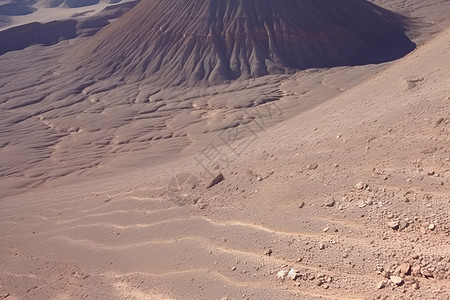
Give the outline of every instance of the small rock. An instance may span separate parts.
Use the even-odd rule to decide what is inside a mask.
[[[440,125],[445,119],[442,117],[438,119],[435,123],[436,126]]]
[[[421,274],[420,269],[421,269],[419,265],[415,265],[417,266],[413,266],[411,269],[411,275],[417,277],[421,276]]]
[[[405,275],[409,275],[411,271],[411,265],[408,263],[402,263],[396,268],[395,273]]]
[[[320,244],[319,242],[319,248],[320,250],[324,250],[325,249],[325,245],[322,241]]]
[[[299,276],[299,271],[292,268],[289,271],[287,276],[293,280],[296,280]]]
[[[222,173],[221,173],[217,175],[207,187],[207,189],[208,189],[216,185],[225,179],[224,178],[224,177]]]
[[[300,202],[298,207],[301,208],[302,208],[306,205],[305,204],[304,202]]]
[[[399,228],[400,222],[397,220],[396,220],[389,222],[388,225],[391,229],[396,230]]]
[[[289,272],[286,270],[282,270],[278,272],[277,273],[277,278],[282,279],[284,280],[286,276],[287,276]]]
[[[361,181],[359,182],[355,185],[356,189],[361,190],[363,190],[367,188],[368,186],[368,185]]]
[[[412,285],[412,286],[414,290],[419,290],[420,288],[419,284],[416,282]]]
[[[258,178],[257,176],[257,181],[262,181],[263,179],[260,175]]]
[[[363,208],[367,205],[366,204],[364,200],[359,200],[357,204],[359,208]]]
[[[328,232],[329,231],[329,227],[325,227],[322,231],[324,232]]]
[[[430,230],[434,230],[435,229],[435,225],[433,224],[429,224],[428,229]]]
[[[264,252],[264,255],[271,256],[272,252],[273,253],[272,249],[269,248],[269,249]]]
[[[397,276],[390,276],[390,278],[391,282],[398,286],[401,286],[404,282],[404,281],[401,277]]]
[[[384,278],[389,279],[391,276],[390,272],[386,270],[383,270],[381,274]]]
[[[423,277],[428,278],[432,278],[433,276],[432,272],[429,270],[425,268],[421,268],[420,271],[420,273]]]
[[[318,164],[314,163],[307,166],[308,171],[309,170],[316,170],[318,168]]]
[[[325,283],[321,285],[322,288],[327,289],[329,288],[329,285],[326,283]]]
[[[329,207],[333,207],[335,204],[335,200],[331,198],[332,199],[328,199],[325,203],[325,206]]]
[[[383,289],[385,286],[385,282],[383,281],[379,281],[376,286],[377,289]]]
[[[230,270],[235,271],[236,269],[236,267],[232,267],[232,269]]]

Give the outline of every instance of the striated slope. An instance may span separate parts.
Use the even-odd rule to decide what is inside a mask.
[[[76,50],[75,67],[83,65],[87,73],[96,78],[107,77],[116,74],[128,79],[141,80],[153,74],[169,85],[187,82],[194,85],[200,82],[215,84],[238,78],[246,78],[287,72],[291,69],[300,69],[376,63],[397,58],[411,50],[414,46],[405,35],[402,23],[398,16],[366,1],[345,0],[333,1],[289,0],[200,0],[190,1],[168,0],[144,0],[128,14],[107,28]],[[389,56],[382,54],[389,47]]]

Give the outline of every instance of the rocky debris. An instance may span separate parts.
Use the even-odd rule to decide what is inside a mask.
[[[358,190],[364,190],[368,188],[368,185],[365,183],[361,181],[359,182],[355,185],[355,188]]]
[[[272,252],[273,253],[272,249],[269,248],[269,249],[264,252],[264,255],[269,256],[271,256]]]
[[[288,274],[290,272],[286,270],[282,270],[278,272],[277,273],[277,278],[284,280]]]
[[[404,280],[401,277],[393,275],[394,276],[390,276],[390,281],[394,284],[398,286],[400,286],[404,284]]]
[[[291,279],[295,281],[300,275],[298,270],[296,270],[292,268],[289,271],[287,276]]]
[[[211,182],[207,187],[207,189],[208,189],[216,185],[225,179],[224,178],[224,177],[222,173],[221,173],[217,175]]]
[[[317,286],[321,286],[322,288],[327,289],[329,288],[329,284],[331,284],[333,280],[333,279],[331,276],[323,274],[317,274],[317,276],[315,276],[315,279],[317,279]]]
[[[335,200],[333,198],[329,198],[331,199],[326,200],[324,204],[326,207],[333,207],[335,204]]]
[[[314,163],[313,164],[309,164],[307,167],[308,170],[316,170],[318,168],[318,164]]]
[[[398,230],[400,225],[400,222],[398,220],[394,220],[389,222],[388,221],[388,225],[391,229],[395,230]]]

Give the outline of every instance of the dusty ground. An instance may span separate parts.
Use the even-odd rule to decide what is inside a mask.
[[[290,78],[256,79],[270,93],[281,93],[279,100],[248,111],[250,121],[239,127],[228,126],[234,115],[227,110],[216,119],[207,117],[193,132],[200,131],[205,124],[217,128],[204,135],[194,134],[190,138],[199,142],[186,145],[176,140],[164,139],[150,150],[137,142],[117,143],[118,151],[104,150],[101,139],[109,134],[119,139],[117,128],[123,128],[125,138],[139,127],[137,116],[146,112],[136,103],[125,115],[115,100],[105,104],[109,118],[83,123],[83,116],[73,117],[77,107],[60,102],[53,122],[28,117],[30,106],[8,107],[12,102],[2,102],[1,113],[4,132],[13,133],[16,147],[8,148],[2,145],[2,193],[0,217],[0,299],[96,299],[450,299],[450,189],[449,125],[450,121],[450,32],[448,28],[404,58],[391,64],[360,69],[326,70],[300,73]],[[66,42],[22,61],[23,65],[7,65],[5,61],[32,51],[11,53],[1,58],[3,65],[9,68],[7,80],[28,63],[30,73],[47,73],[36,62],[52,61],[52,55],[72,42]],[[162,151],[179,153],[170,160],[145,161]],[[23,161],[7,163],[13,152],[23,153]],[[211,187],[207,187],[219,172],[225,179]],[[312,101],[295,106],[300,94]],[[113,119],[118,122],[116,127],[101,128]],[[21,97],[19,91],[12,91],[7,98]],[[72,129],[77,119],[84,130]],[[42,109],[42,113],[52,108],[49,100]],[[163,122],[178,122],[162,115]],[[230,92],[236,98],[243,89]],[[52,145],[51,156],[43,155]],[[44,126],[40,132],[33,126]],[[18,122],[25,115],[26,122]]]

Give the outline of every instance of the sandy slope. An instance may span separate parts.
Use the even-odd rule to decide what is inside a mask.
[[[230,145],[220,148],[222,154],[207,165],[206,156],[215,154],[214,146],[200,151],[193,157],[181,158],[175,161],[107,177],[93,177],[80,183],[53,188],[44,186],[27,193],[2,199],[0,238],[0,294],[8,299],[66,298],[191,299],[319,299],[373,299],[446,299],[450,298],[449,214],[449,163],[450,31],[446,30],[430,42],[363,83],[293,118],[239,141],[233,139],[233,129],[211,133],[228,141]],[[282,108],[278,114],[258,114],[247,126],[262,126],[283,113]],[[205,188],[212,176],[198,164],[198,160],[208,166],[208,171],[215,174],[221,171],[226,179],[209,189]],[[292,268],[299,270],[297,281],[277,279],[277,271]],[[397,287],[390,278],[401,263],[410,263],[412,272],[397,271],[403,283]],[[276,109],[275,104],[268,103],[265,107]],[[379,281],[386,287],[377,289]],[[191,176],[183,179],[182,172]],[[360,180],[362,189],[355,186]]]
[[[69,49],[78,49],[79,45],[89,38],[78,38],[47,47],[33,46],[22,51],[10,52],[0,56],[0,147],[0,195],[9,195],[26,191],[31,187],[83,180],[92,176],[103,176],[121,172],[128,172],[129,168],[148,167],[168,159],[199,153],[211,139],[219,141],[218,133],[225,129],[249,123],[260,114],[260,104],[275,102],[282,112],[266,122],[268,126],[294,116],[315,105],[331,98],[372,76],[386,65],[372,65],[353,68],[345,67],[325,69],[313,69],[291,75],[274,75],[234,82],[228,85],[193,88],[181,88],[175,87],[164,89],[153,82],[131,82],[107,76],[97,81],[87,76],[82,69],[65,73],[66,60],[58,59]],[[449,1],[433,0],[422,6],[417,0],[400,0],[379,3],[406,13],[415,20],[417,26],[409,29],[415,43],[429,39],[432,33],[441,30],[448,21],[442,13],[448,8]],[[424,15],[431,24],[425,25]],[[261,130],[261,126],[256,125],[254,130]]]
[[[34,22],[44,23],[58,20],[62,20],[70,18],[73,19],[90,16],[94,15],[112,4],[128,2],[130,0],[45,0],[2,0],[0,3],[0,30],[2,30],[21,25]]]
[[[448,30],[406,57],[392,64],[309,70],[291,75],[277,75],[206,88],[157,90],[144,84],[120,84],[112,80],[92,82],[79,71],[63,77],[58,57],[84,40],[79,38],[47,47],[35,46],[0,56],[0,299],[96,299],[285,299],[348,298],[383,299],[450,299],[449,258],[449,169],[450,34]],[[376,4],[407,14],[416,21],[409,33],[417,44],[430,40],[433,33],[446,29],[449,1],[375,0]],[[409,263],[412,268],[408,275],[400,274],[404,282],[399,288],[389,278],[401,263]],[[277,271],[299,269],[300,279],[277,279]],[[223,172],[226,180],[207,190],[213,175]],[[362,191],[354,186],[361,181],[369,186]]]

